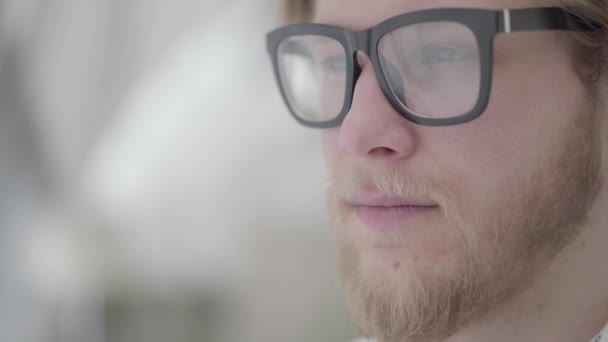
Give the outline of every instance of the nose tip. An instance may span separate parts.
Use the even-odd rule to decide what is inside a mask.
[[[401,126],[381,128],[377,125],[369,125],[359,124],[350,119],[346,124],[341,127],[339,144],[343,150],[353,158],[362,160],[373,161],[399,161],[407,159],[413,155],[415,150],[415,143],[413,135],[409,128]]]

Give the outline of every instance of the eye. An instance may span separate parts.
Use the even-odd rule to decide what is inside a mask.
[[[342,55],[335,55],[337,56],[332,56],[324,58],[321,62],[321,68],[324,72],[335,73],[344,73],[347,67],[346,58]]]
[[[306,45],[294,40],[285,40],[281,45],[281,53],[287,55],[299,56],[308,58],[312,57],[310,49]]]
[[[421,64],[443,64],[461,62],[468,59],[475,58],[477,57],[476,49],[473,49],[462,47],[446,45],[430,45],[422,48],[417,62]]]

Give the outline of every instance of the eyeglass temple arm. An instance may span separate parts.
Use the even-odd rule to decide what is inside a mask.
[[[586,31],[591,31],[597,29],[597,25],[588,22],[567,12],[560,8],[528,8],[524,9],[504,9],[499,16],[502,31],[508,33],[522,31],[549,30]]]

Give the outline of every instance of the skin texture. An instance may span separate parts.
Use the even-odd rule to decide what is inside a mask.
[[[587,341],[608,321],[608,271],[600,265],[607,256],[608,229],[605,225],[608,202],[602,181],[605,177],[606,111],[602,103],[595,99],[607,96],[604,86],[600,87],[599,94],[589,94],[572,66],[572,47],[561,32],[528,32],[500,36],[495,41],[494,81],[489,106],[479,119],[463,125],[444,127],[426,127],[413,124],[400,117],[386,101],[364,56],[360,60],[363,71],[356,87],[352,108],[341,127],[321,131],[321,139],[330,182],[330,203],[340,249],[340,266],[353,316],[366,334],[379,337],[382,342],[427,341]],[[396,14],[437,7],[515,8],[542,5],[533,1],[477,1],[318,0],[314,21],[356,30],[364,29]],[[401,196],[412,196],[437,203],[439,208],[419,211],[412,219],[396,223],[402,227],[391,233],[372,231],[357,217],[355,208],[346,200],[359,190]]]

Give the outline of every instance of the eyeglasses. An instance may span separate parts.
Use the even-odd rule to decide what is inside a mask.
[[[461,124],[479,117],[487,107],[492,83],[493,41],[495,34],[539,30],[589,31],[596,29],[594,25],[559,8],[537,8],[497,10],[454,8],[450,9],[432,9],[408,13],[391,18],[367,30],[354,32],[327,25],[310,23],[289,25],[267,33],[267,45],[281,93],[293,117],[305,126],[323,128],[339,126],[351,108],[355,86],[362,71],[357,54],[360,50],[369,57],[378,82],[387,100],[398,113],[408,120],[421,125],[438,126]]]

